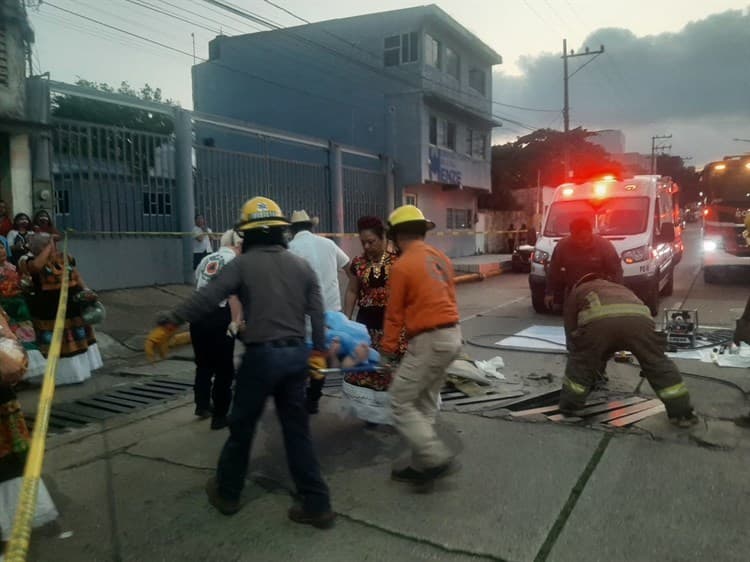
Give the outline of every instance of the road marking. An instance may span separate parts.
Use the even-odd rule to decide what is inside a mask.
[[[463,323],[476,318],[483,315],[496,310],[510,305],[515,304],[529,298],[528,296],[524,296],[515,299],[490,308],[469,316],[464,318],[460,319],[459,323]]]

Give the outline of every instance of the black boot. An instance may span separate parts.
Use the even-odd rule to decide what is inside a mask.
[[[322,391],[325,379],[314,379],[310,378],[310,383],[307,389],[306,406],[309,414],[317,414],[319,411],[319,402],[322,395]]]

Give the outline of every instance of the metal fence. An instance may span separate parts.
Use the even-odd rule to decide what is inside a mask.
[[[57,227],[87,232],[161,232],[177,230],[177,215],[175,203],[174,138],[168,136],[118,127],[58,119],[52,122],[52,170],[55,198],[55,214]]]
[[[344,201],[344,223],[346,232],[357,232],[357,220],[363,216],[376,216],[385,220],[387,211],[386,180],[384,172],[344,166],[343,171]]]
[[[52,123],[53,175],[57,227],[82,232],[179,232],[175,170],[175,141],[173,137],[125,128],[58,119]],[[206,146],[194,146],[193,179],[196,212],[204,215],[213,230],[221,231],[236,224],[242,203],[255,195],[264,195],[277,201],[286,213],[302,209],[320,218],[319,231],[329,232],[334,229],[333,220],[331,174],[328,165],[260,154],[249,144],[246,152]],[[355,232],[358,218],[365,215],[384,217],[387,211],[386,179],[384,172],[342,165],[345,232]],[[320,161],[327,160],[323,151]]]
[[[327,166],[270,157],[263,155],[205,147],[195,147],[196,158],[195,181],[195,193],[196,211],[205,215],[209,225],[215,230],[227,229],[238,222],[240,206],[249,198],[261,195],[276,200],[287,215],[297,209],[306,209],[310,214],[320,217],[320,228],[328,230],[331,226],[331,208],[329,182],[329,172]]]

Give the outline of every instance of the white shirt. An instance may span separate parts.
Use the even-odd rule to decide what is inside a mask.
[[[215,278],[221,269],[228,263],[236,257],[235,251],[227,247],[221,247],[218,251],[210,254],[202,259],[195,272],[196,290],[199,290]],[[227,302],[225,299],[218,305],[222,308],[226,306]]]
[[[344,268],[350,261],[349,257],[331,240],[314,234],[309,231],[300,231],[289,244],[289,250],[295,254],[305,259],[311,266],[317,275],[321,290],[323,303],[325,311],[331,311],[335,312],[341,310],[341,299],[338,276],[339,270]]]
[[[212,252],[211,240],[209,236],[205,236],[201,241],[196,238],[207,233],[212,233],[212,231],[209,227],[204,230],[196,225],[192,228],[193,236],[193,253],[208,253]]]

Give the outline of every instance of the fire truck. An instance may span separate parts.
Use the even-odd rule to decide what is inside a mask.
[[[704,197],[702,239],[702,256],[704,279],[705,283],[714,283],[720,280],[724,271],[729,267],[750,266],[750,245],[745,234],[745,219],[750,211],[750,153],[742,156],[727,156],[721,161],[709,163],[704,168],[700,178],[702,192]]]

